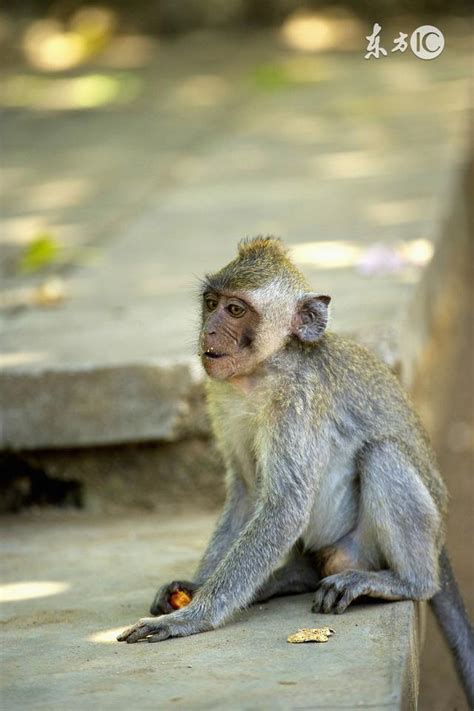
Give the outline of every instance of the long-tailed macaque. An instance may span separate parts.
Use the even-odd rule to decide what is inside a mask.
[[[474,705],[474,640],[444,547],[444,525],[447,497],[427,436],[395,376],[373,355],[355,342],[326,331],[330,297],[311,292],[304,277],[290,261],[279,239],[257,238],[240,244],[237,257],[217,273],[206,277],[202,286],[202,326],[200,336],[200,355],[208,377],[208,401],[213,430],[226,467],[227,499],[217,527],[192,581],[176,581],[160,588],[150,610],[155,617],[144,618],[118,636],[120,641],[160,641],[169,637],[190,635],[218,627],[245,605],[279,595],[314,591],[314,613],[342,613],[358,597],[369,596],[386,600],[430,600],[453,652],[469,700]],[[169,602],[171,592],[183,587],[193,597],[190,605],[175,611]]]

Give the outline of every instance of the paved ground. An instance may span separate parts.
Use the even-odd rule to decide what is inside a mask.
[[[399,709],[400,691],[416,682],[416,623],[412,603],[359,606],[343,616],[316,616],[310,613],[311,595],[283,599],[247,610],[234,622],[214,632],[157,644],[124,645],[114,641],[115,635],[125,626],[145,614],[158,582],[191,574],[209,533],[212,519],[191,514],[188,519],[158,519],[152,515],[106,520],[64,515],[4,519],[2,525],[3,568],[2,573],[2,707],[11,711],[30,709],[46,711],[100,709],[177,709],[351,708]],[[288,645],[285,638],[299,627],[329,625],[336,629],[336,636],[323,645]]]
[[[435,242],[465,138],[467,53],[450,38],[440,61],[423,63],[407,55],[367,64],[353,54],[304,57],[283,51],[270,36],[250,36],[245,40],[190,39],[155,49],[143,69],[98,65],[80,73],[90,84],[70,84],[71,77],[32,77],[23,68],[9,71],[6,96],[10,108],[4,119],[4,199],[8,220],[2,233],[5,277],[2,363],[6,371],[31,374],[55,371],[103,373],[97,367],[149,365],[192,353],[193,277],[229,258],[239,237],[258,232],[278,232],[297,248],[295,254],[316,288],[334,294],[334,326],[340,330],[374,329],[395,321],[422,274],[423,257]],[[209,532],[210,518],[191,516],[187,522],[129,516],[125,521],[63,516],[5,519],[4,584],[27,583],[26,588],[4,588],[3,596],[35,595],[4,603],[5,669],[9,709],[69,707],[79,708],[157,707],[157,698],[173,707],[189,708],[189,690],[211,681],[215,700],[244,700],[239,684],[244,676],[254,699],[281,698],[284,705],[335,707],[335,699],[360,692],[361,706],[391,704],[394,685],[390,630],[404,640],[410,605],[385,605],[336,619],[337,636],[324,647],[289,648],[284,641],[288,631],[313,621],[306,601],[275,602],[265,611],[250,611],[237,623],[213,634],[154,646],[123,647],[110,643],[110,630],[143,615],[158,581],[191,570]],[[61,266],[31,277],[19,277],[15,269],[19,246],[46,230],[62,247]],[[59,273],[65,301],[47,309],[25,291]],[[37,397],[39,424],[29,435],[46,430],[45,413],[53,413],[57,422],[73,422],[54,391],[49,403]],[[81,110],[70,99],[106,87],[115,87],[117,99]],[[89,381],[90,400],[86,420],[98,409],[101,397]],[[18,107],[18,90],[27,76],[26,104]],[[315,667],[300,661],[319,654]],[[341,690],[341,678],[349,678],[350,688]],[[13,414],[24,423],[26,409]],[[66,405],[72,394],[64,387]],[[261,663],[271,657],[271,670]]]
[[[195,291],[197,277],[230,259],[241,236],[274,232],[287,240],[315,289],[333,295],[333,325],[337,330],[370,331],[395,324],[435,246],[456,170],[464,155],[469,97],[467,51],[454,33],[448,50],[435,62],[424,62],[408,54],[367,62],[362,52],[305,56],[284,49],[272,35],[258,34],[240,38],[198,37],[159,47],[143,69],[122,71],[98,66],[81,73],[91,88],[106,81],[136,88],[88,111],[67,103],[74,77],[42,77],[9,71],[5,101],[11,106],[4,119],[6,220],[3,241],[13,250],[6,264],[1,381],[8,390],[5,444],[21,448],[127,441],[122,412],[130,424],[129,440],[172,437],[174,422],[151,415],[144,392],[151,392],[146,368],[163,369],[164,379],[179,382],[168,369],[170,359],[186,359],[194,353]],[[52,307],[41,306],[21,308],[25,286],[37,285],[40,276],[18,279],[13,252],[43,229],[63,248],[61,259],[77,268],[62,273],[64,300]],[[134,416],[129,417],[121,383],[138,379],[136,398],[127,390],[126,401],[133,404]],[[101,407],[85,409],[79,405],[85,391],[95,392]],[[22,107],[18,108],[18,83],[25,88]],[[104,373],[117,378],[112,389]]]

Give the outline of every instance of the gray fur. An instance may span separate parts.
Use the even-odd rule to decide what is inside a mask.
[[[474,709],[474,636],[450,563],[446,550],[443,548],[440,555],[441,585],[440,590],[433,597],[430,602],[440,627],[452,652],[457,670],[465,691],[470,707]]]
[[[243,369],[243,375],[209,380],[208,403],[215,436],[227,468],[227,504],[194,579],[195,593],[189,606],[164,617],[142,619],[119,638],[132,643],[147,636],[152,641],[210,630],[230,619],[235,612],[254,601],[277,595],[315,590],[315,612],[343,612],[352,601],[363,595],[388,599],[433,600],[435,610],[444,615],[453,608],[453,586],[446,583],[446,565],[441,589],[439,561],[443,545],[447,496],[429,441],[409,401],[393,374],[367,350],[347,339],[325,332],[329,298],[301,293],[302,280],[291,281],[291,268],[283,279],[278,276],[261,287],[254,283],[246,298],[260,318],[251,368]],[[468,694],[472,692],[472,634],[458,605],[452,619],[451,644]],[[239,258],[217,275],[227,289],[232,276],[243,299],[246,276],[239,272]],[[259,239],[254,246],[243,245],[245,269],[252,275],[252,260],[263,260],[268,244]],[[277,244],[275,261],[281,266],[286,258]],[[152,611],[163,610],[155,599]]]

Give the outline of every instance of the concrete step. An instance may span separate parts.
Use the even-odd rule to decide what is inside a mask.
[[[198,307],[194,295],[198,277],[232,258],[238,238],[258,233],[276,233],[285,239],[316,290],[333,295],[333,327],[374,343],[392,366],[400,358],[400,327],[431,257],[437,252],[467,143],[468,71],[463,48],[426,63],[412,56],[392,56],[383,61],[368,63],[350,53],[303,58],[289,53],[267,34],[249,38],[245,52],[227,58],[221,46],[218,63],[206,68],[223,90],[206,113],[188,103],[189,134],[174,80],[181,88],[200,77],[205,49],[183,54],[178,75],[163,61],[172,78],[163,80],[176,101],[146,100],[147,93],[131,108],[94,125],[94,141],[118,134],[125,144],[131,134],[142,154],[166,155],[170,117],[175,117],[178,127],[163,175],[151,158],[146,190],[112,227],[101,229],[94,262],[63,274],[65,299],[55,306],[11,312],[3,319],[0,382],[3,424],[0,444],[2,448],[31,449],[179,439],[186,433],[202,432],[206,426],[200,414],[202,374],[194,356]],[[271,91],[259,85],[258,69],[268,61],[291,77]],[[52,133],[59,135],[70,118],[60,111],[49,119]],[[40,173],[50,159],[49,151],[36,147],[35,169]],[[99,177],[106,172],[107,160],[99,154],[95,170]],[[41,119],[27,115],[31,137]],[[79,137],[79,149],[89,147],[86,130]],[[153,67],[144,78],[145,87],[152,87]],[[14,168],[19,155],[12,149],[9,166]],[[130,119],[130,132],[124,132],[124,116]],[[77,213],[79,230],[88,226]],[[133,184],[140,180],[134,163]],[[116,200],[125,194],[123,181]],[[109,199],[114,189],[109,177]],[[111,201],[108,215],[116,209]]]
[[[218,631],[156,644],[119,645],[114,638],[122,628],[148,613],[148,607],[158,584],[175,578],[190,576],[212,527],[212,517],[193,514],[183,517],[165,519],[143,514],[115,519],[65,515],[4,519],[2,526],[3,569],[2,644],[2,702],[11,711],[26,709],[54,711],[70,707],[80,711],[96,707],[103,711],[128,708],[155,709],[347,709],[364,708],[394,710],[416,708],[420,635],[420,611],[410,602],[353,606],[343,616],[311,614],[311,595],[288,597],[250,608]],[[286,637],[299,628],[330,625],[337,633],[325,644],[289,645]]]

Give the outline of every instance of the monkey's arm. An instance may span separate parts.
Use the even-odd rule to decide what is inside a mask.
[[[197,592],[190,605],[170,615],[154,618],[143,618],[117,638],[131,644],[147,637],[150,642],[160,641],[171,636],[185,636],[215,628],[227,619],[236,611],[249,603],[283,556],[289,552],[307,526],[320,472],[326,464],[325,448],[316,442],[288,441],[288,435],[281,437],[275,427],[272,443],[266,442],[264,455],[261,459],[263,481],[259,499],[252,517],[215,570]]]
[[[228,488],[224,507],[210,541],[194,576],[194,581],[201,586],[215,570],[217,566],[224,557],[228,550],[248,521],[251,514],[251,508],[247,490],[243,480],[233,472],[228,471]]]
[[[306,502],[313,499],[311,494],[306,488],[307,496],[303,494],[301,487],[293,490],[282,492],[261,500],[254,516],[242,532],[214,573],[201,588],[196,598],[196,602],[211,621],[211,626],[215,627],[227,619],[237,610],[251,602],[259,588],[261,588],[282,557],[290,551],[305,528],[309,518],[309,507],[305,506]]]

